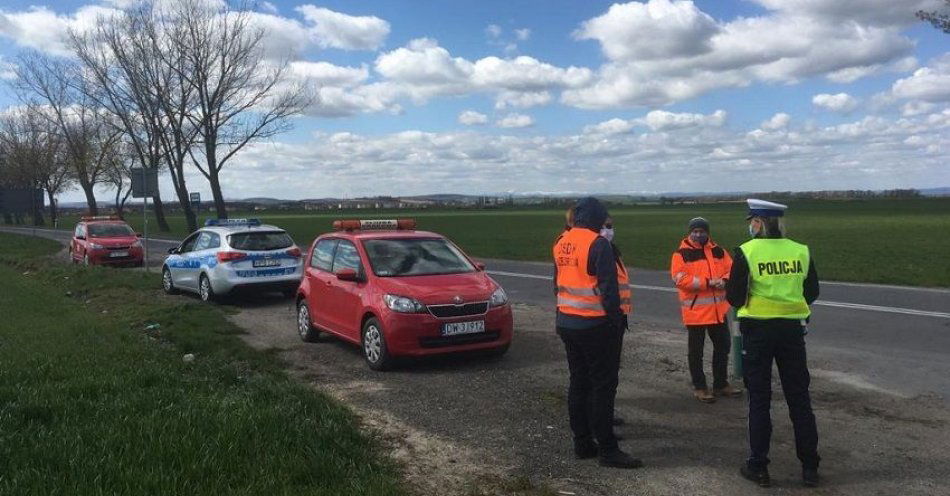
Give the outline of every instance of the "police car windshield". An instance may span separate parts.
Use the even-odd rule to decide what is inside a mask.
[[[231,248],[238,250],[255,251],[266,251],[284,249],[293,246],[293,241],[289,235],[285,232],[279,231],[272,231],[270,232],[250,232],[233,234],[228,237],[228,241]]]
[[[443,239],[371,239],[363,242],[371,265],[375,274],[380,277],[389,277],[435,275],[466,273],[474,272],[475,268],[461,253],[455,246]]]
[[[88,227],[89,237],[117,237],[134,236],[135,234],[129,226],[124,224],[89,224]]]

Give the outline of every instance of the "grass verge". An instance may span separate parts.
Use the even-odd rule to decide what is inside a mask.
[[[60,249],[55,242],[0,233],[0,312],[4,317],[0,322],[0,494],[89,495],[113,494],[266,495],[398,495],[407,493],[396,467],[382,454],[382,448],[359,431],[357,420],[345,407],[288,379],[276,358],[251,350],[236,336],[241,331],[225,319],[220,309],[177,298],[164,298],[155,288],[155,279],[139,272],[69,266],[41,258]],[[196,356],[191,363],[181,359],[186,352]]]

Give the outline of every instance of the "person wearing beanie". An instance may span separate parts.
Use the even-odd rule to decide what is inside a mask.
[[[700,402],[709,403],[715,402],[716,396],[736,397],[741,395],[741,391],[731,386],[728,381],[728,358],[731,344],[726,315],[731,307],[726,298],[725,287],[732,264],[731,256],[711,239],[709,222],[700,216],[689,220],[686,236],[672,256],[670,268],[671,277],[678,291],[682,320],[688,331],[688,363],[694,395]],[[707,334],[713,345],[712,361],[713,389],[709,389],[703,365],[704,344]]]

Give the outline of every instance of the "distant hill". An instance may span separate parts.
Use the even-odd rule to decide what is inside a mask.
[[[934,188],[924,189],[919,190],[922,195],[927,196],[950,196],[950,187],[942,187],[938,188]]]

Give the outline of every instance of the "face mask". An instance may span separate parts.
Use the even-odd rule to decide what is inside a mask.
[[[614,232],[613,228],[602,228],[600,232],[600,235],[609,241],[612,242],[614,238]]]
[[[708,234],[704,233],[691,233],[690,238],[692,241],[701,245],[705,245],[709,238]]]
[[[749,224],[748,230],[750,237],[755,238],[757,234],[757,230],[755,228],[753,224]]]

